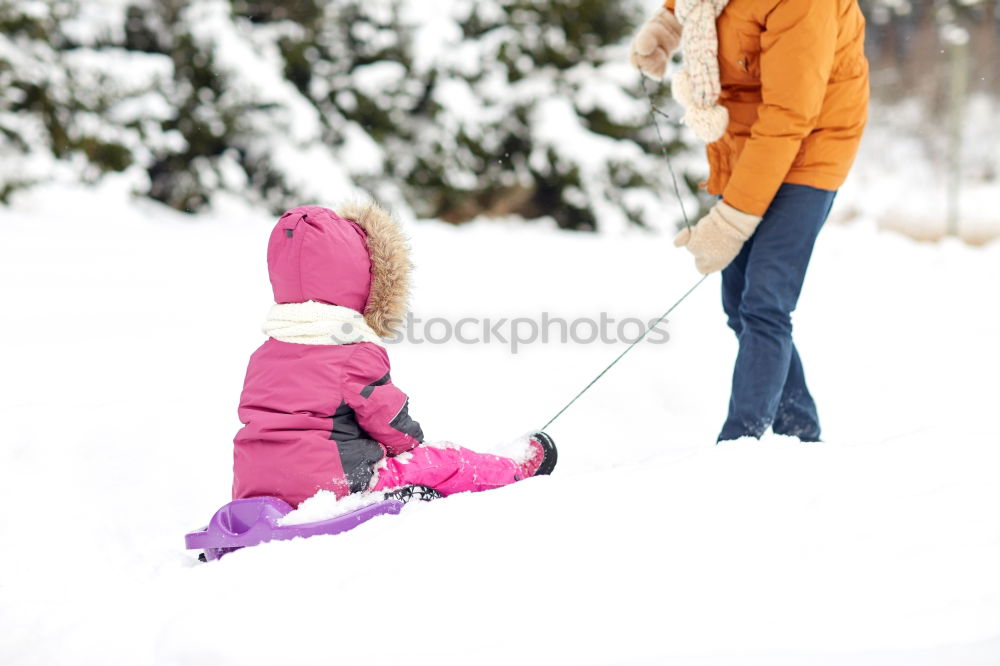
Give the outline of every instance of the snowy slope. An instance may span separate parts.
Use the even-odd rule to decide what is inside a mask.
[[[1000,315],[991,305],[1000,276],[1000,246],[922,245],[875,230],[869,221],[824,230],[797,318],[797,337],[825,422],[828,442],[811,446],[780,438],[715,447],[735,346],[718,306],[718,277],[710,278],[671,316],[669,344],[642,344],[549,430],[561,447],[557,473],[500,490],[407,508],[401,516],[379,518],[346,535],[270,544],[201,566],[182,550],[184,533],[204,523],[227,498],[236,408],[247,357],[261,341],[259,326],[270,300],[263,254],[271,218],[232,205],[195,221],[147,204],[124,205],[110,184],[101,191],[39,190],[0,212],[0,297],[3,303],[0,355],[0,665],[510,664],[790,664],[994,665],[1000,662],[1000,431],[996,418]],[[415,312],[423,318],[442,317],[656,317],[698,279],[688,259],[663,237],[574,235],[516,222],[453,227],[424,221],[410,225],[418,267]],[[623,348],[618,344],[530,344],[512,355],[503,344],[403,344],[391,348],[395,381],[411,395],[411,410],[429,435],[483,449],[543,423]]]

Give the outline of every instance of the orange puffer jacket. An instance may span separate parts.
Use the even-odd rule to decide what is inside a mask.
[[[707,146],[710,174],[707,190],[743,212],[763,216],[781,183],[800,184],[831,191],[840,188],[856,155],[867,116],[868,98],[868,64],[863,51],[865,21],[856,0],[730,0],[716,21],[721,92],[719,102],[729,110],[729,125],[723,137]],[[676,1],[668,0],[663,5],[672,12]]]

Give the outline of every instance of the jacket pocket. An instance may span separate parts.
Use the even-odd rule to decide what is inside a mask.
[[[743,77],[748,80],[756,82],[760,82],[760,52],[761,50],[759,34],[738,33],[738,37],[737,41],[739,49],[739,55],[736,63]]]

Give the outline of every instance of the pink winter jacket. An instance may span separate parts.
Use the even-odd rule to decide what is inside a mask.
[[[244,425],[235,438],[233,499],[264,495],[277,496],[295,506],[321,489],[333,491],[338,497],[369,488],[374,466],[387,455],[394,456],[411,449],[424,439],[419,425],[408,416],[408,397],[391,383],[388,357],[383,347],[367,342],[344,345],[318,345],[287,343],[270,338],[250,358],[238,415]],[[369,253],[366,233],[359,224],[322,207],[300,207],[283,214],[270,236],[267,259],[275,301],[280,304],[313,301],[347,307],[366,314],[373,278],[380,268]]]

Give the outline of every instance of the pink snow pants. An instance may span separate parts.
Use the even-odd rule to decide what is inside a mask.
[[[460,447],[450,448],[438,448],[426,445],[419,445],[410,451],[385,460],[385,466],[377,471],[378,479],[372,491],[382,491],[408,485],[422,485],[432,488],[445,496],[462,492],[477,492],[508,485],[520,479],[520,466],[510,458],[480,453]]]

